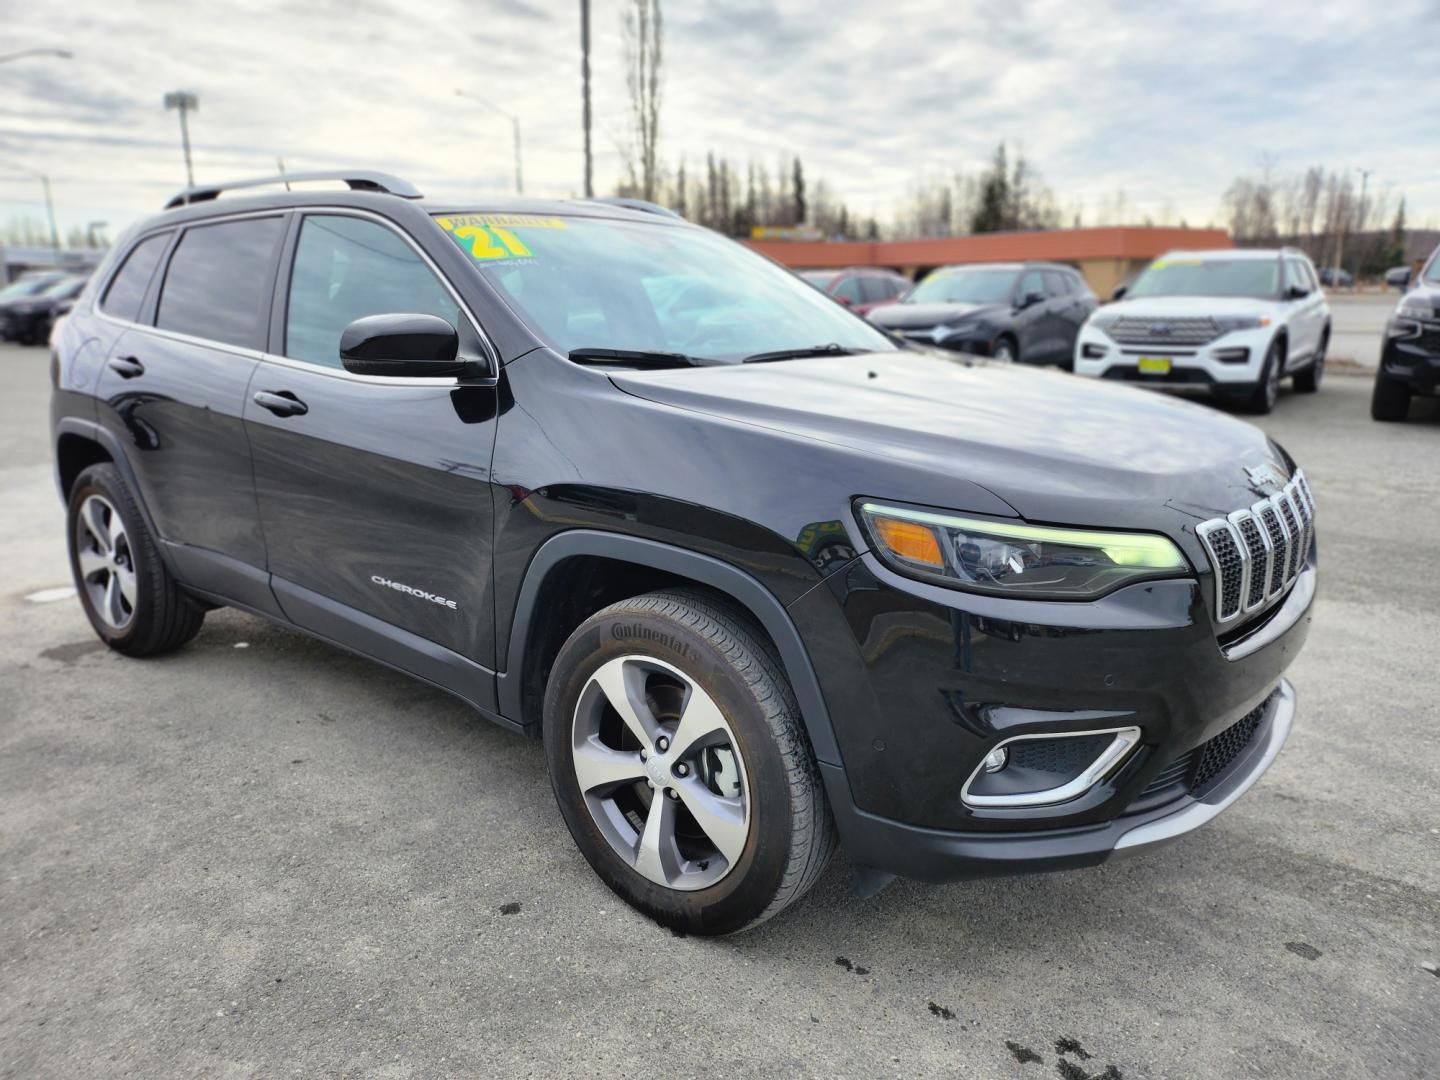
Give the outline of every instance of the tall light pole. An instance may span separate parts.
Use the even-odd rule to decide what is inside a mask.
[[[593,197],[593,162],[591,140],[591,125],[590,34],[590,9],[589,0],[580,0],[582,63],[583,128],[584,142],[584,195],[587,199]]]
[[[1367,211],[1366,202],[1366,197],[1368,185],[1368,178],[1372,170],[1361,168],[1356,168],[1362,177],[1362,184],[1359,202],[1357,228],[1357,239],[1355,248],[1358,252],[1359,235],[1365,228]],[[1360,266],[1359,258],[1355,256],[1355,271],[1353,277],[1358,286]]]
[[[187,177],[187,187],[194,187],[194,181],[190,141],[188,130],[188,113],[198,110],[198,98],[194,93],[186,91],[175,91],[164,94],[164,106],[167,110],[172,109],[178,110],[181,130],[183,151]]]
[[[480,95],[457,88],[454,93],[460,97],[477,102],[511,122],[513,136],[514,170],[514,186],[517,195],[523,194],[522,158],[520,124],[516,116],[500,108]]]
[[[49,175],[17,166],[5,166],[26,176],[40,181],[43,190],[52,247],[58,254],[60,246]]]

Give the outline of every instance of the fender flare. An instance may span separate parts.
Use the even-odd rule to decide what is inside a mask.
[[[148,531],[158,542],[161,538],[141,492],[136,475],[124,447],[115,435],[96,421],[71,416],[59,419],[55,424],[52,439],[52,450],[55,455],[53,471],[57,491],[64,502],[67,498],[60,475],[59,445],[62,437],[68,435],[81,437],[97,444],[109,455],[130,490]],[[163,562],[172,573],[174,569],[164,543],[156,543]]]
[[[497,673],[500,713],[513,718],[521,716],[522,677],[527,643],[533,621],[544,616],[537,612],[537,602],[545,577],[562,561],[577,556],[602,557],[660,570],[704,584],[731,597],[764,627],[779,651],[782,666],[794,692],[813,751],[820,763],[843,770],[838,745],[819,683],[800,635],[784,606],[761,582],[741,569],[708,555],[642,538],[596,530],[576,529],[554,535],[536,550],[525,573],[512,621],[505,672]]]

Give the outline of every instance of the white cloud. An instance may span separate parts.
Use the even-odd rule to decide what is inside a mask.
[[[1094,205],[1122,187],[1131,207],[1154,213],[1167,206],[1195,223],[1211,219],[1228,180],[1269,156],[1282,172],[1315,164],[1372,169],[1376,183],[1409,196],[1413,222],[1440,214],[1440,179],[1432,168],[1440,121],[1433,71],[1415,44],[1431,35],[1435,6],[1413,0],[1384,6],[1212,2],[1201,8],[1119,2],[1000,5],[923,0],[858,3],[671,0],[666,5],[666,77],[661,149],[670,162],[701,160],[707,149],[770,163],[795,152],[859,212],[886,215],[914,178],[924,172],[977,169],[1000,139],[1018,141],[1064,204]],[[456,197],[505,192],[512,176],[509,124],[454,94],[456,87],[481,93],[523,120],[527,194],[568,196],[581,182],[578,20],[575,0],[394,4],[381,0],[304,0],[216,4],[71,0],[61,5],[32,5],[10,22],[7,49],[56,44],[75,50],[75,60],[32,59],[0,65],[0,218],[39,211],[38,185],[11,168],[50,173],[63,225],[107,218],[115,228],[158,207],[183,181],[176,116],[160,107],[164,91],[185,86],[201,97],[192,130],[200,180],[274,171],[277,155],[292,169],[366,165],[406,175],[429,193]],[[619,174],[628,118],[621,62],[620,0],[593,0],[597,183],[607,188]]]

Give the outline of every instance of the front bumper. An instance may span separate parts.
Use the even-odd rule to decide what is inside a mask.
[[[1206,824],[1250,789],[1275,760],[1289,735],[1295,715],[1295,695],[1291,684],[1283,678],[1268,702],[1266,715],[1250,742],[1200,798],[1184,796],[1174,802],[1086,827],[1020,834],[976,834],[917,827],[870,814],[846,803],[835,815],[849,855],[858,865],[924,881],[939,882],[1078,868],[1099,864],[1116,854],[1127,854],[1172,841]]]
[[[1403,383],[1414,393],[1429,396],[1440,394],[1440,330],[1431,330],[1424,337],[1402,338],[1387,337],[1382,353],[1380,367],[1385,378]]]
[[[1171,839],[1203,824],[1237,798],[1270,766],[1294,720],[1294,692],[1282,677],[1308,634],[1316,577],[1313,550],[1284,600],[1235,629],[1217,629],[1208,604],[1208,578],[1145,582],[1091,603],[1049,603],[978,596],[900,578],[866,553],[790,607],[821,679],[844,765],[821,767],[843,844],[858,866],[937,882],[1090,865],[1121,851]],[[1042,806],[992,808],[968,804],[961,796],[966,781],[989,750],[1019,735],[1054,737],[1129,726],[1140,728],[1140,744],[1089,790],[1076,797]],[[1227,740],[1247,720],[1243,742],[1204,782],[1184,764]]]
[[[1159,385],[1220,386],[1243,386],[1258,383],[1262,365],[1275,331],[1272,327],[1229,332],[1203,346],[1131,345],[1118,343],[1101,330],[1087,324],[1076,340],[1074,368],[1076,374]],[[1167,358],[1170,362],[1170,373],[1161,375],[1140,371],[1141,357]]]

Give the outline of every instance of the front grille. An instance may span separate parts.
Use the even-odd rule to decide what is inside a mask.
[[[1261,723],[1273,699],[1273,695],[1228,728],[1196,748],[1181,755],[1166,765],[1146,787],[1137,801],[1178,784],[1183,784],[1187,792],[1198,797],[1215,781],[1250,743]]]
[[[1440,326],[1432,323],[1422,324],[1420,335],[1408,340],[1404,343],[1414,345],[1430,353],[1440,353]]]
[[[1207,344],[1221,335],[1221,329],[1214,319],[1209,317],[1167,317],[1147,318],[1135,316],[1120,316],[1102,327],[1113,340],[1126,345],[1150,345],[1158,347],[1193,347]]]
[[[1315,503],[1303,474],[1298,470],[1280,492],[1249,507],[1204,523],[1196,528],[1214,571],[1216,620],[1225,624],[1263,607],[1281,595],[1302,569],[1314,539]]]

